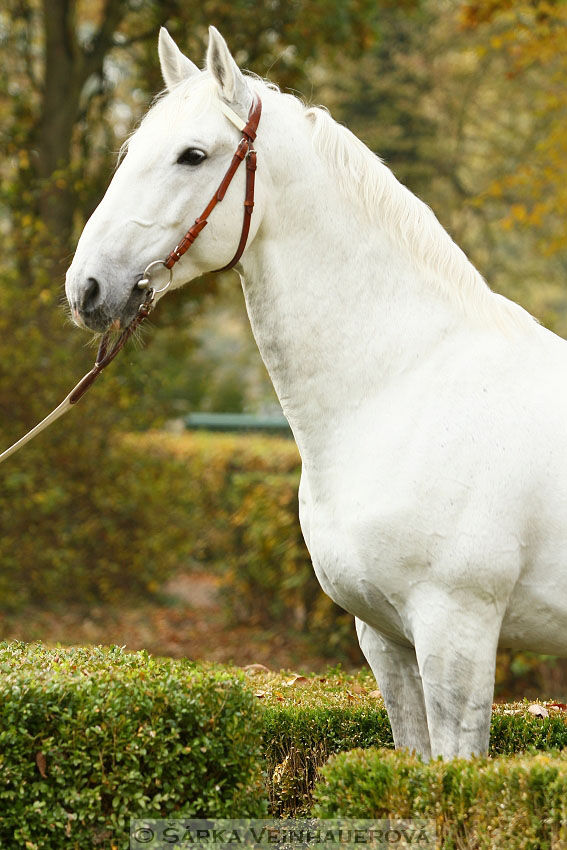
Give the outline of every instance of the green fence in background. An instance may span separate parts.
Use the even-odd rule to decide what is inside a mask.
[[[195,412],[184,417],[185,427],[190,430],[203,430],[221,432],[257,432],[272,433],[292,438],[292,431],[284,415],[260,415],[241,413],[217,413]]]

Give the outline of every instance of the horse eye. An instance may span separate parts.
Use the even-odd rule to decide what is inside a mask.
[[[206,158],[206,154],[201,150],[193,148],[188,148],[180,154],[177,160],[178,165],[179,164],[195,166],[201,164]]]

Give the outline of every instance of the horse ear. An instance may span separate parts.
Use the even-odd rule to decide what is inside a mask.
[[[158,52],[162,74],[166,87],[170,90],[176,85],[183,80],[200,73],[199,68],[180,51],[175,42],[168,32],[165,27],[161,27],[159,33],[158,48]]]
[[[224,39],[220,33],[214,26],[209,26],[209,40],[206,63],[208,69],[216,79],[222,98],[229,104],[242,107],[243,113],[247,114],[252,101],[252,96],[246,80],[232,56]]]

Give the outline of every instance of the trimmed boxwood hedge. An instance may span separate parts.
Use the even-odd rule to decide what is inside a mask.
[[[310,811],[312,790],[320,768],[332,753],[359,747],[393,746],[391,728],[382,699],[369,696],[376,687],[373,677],[365,672],[355,676],[336,671],[324,677],[313,675],[297,679],[289,674],[271,673],[254,677],[254,685],[264,707],[264,753],[266,761],[271,812],[276,816],[303,816]]]
[[[375,680],[368,671],[352,676],[338,670],[321,677],[314,674],[294,682],[294,677],[286,673],[260,672],[248,677],[264,708],[264,746],[271,808],[275,815],[304,815],[310,812],[312,790],[320,769],[331,754],[357,748],[382,747],[393,748],[391,729],[383,701],[377,694]],[[495,705],[493,710],[489,755],[513,754],[531,749],[546,750],[567,748],[567,712],[549,708],[549,717],[543,718],[530,714],[526,703]]]
[[[198,668],[189,662],[157,660],[142,652],[128,654],[119,648],[53,649],[18,643],[1,643],[0,654],[0,847],[24,847],[28,850],[81,850],[100,847],[127,848],[129,817],[208,816],[261,816],[268,811],[261,767],[262,712],[252,692],[243,685],[243,675],[232,669]]]
[[[417,757],[406,752],[361,749],[333,756],[322,770],[322,777],[316,786],[314,815],[324,818],[346,816],[354,818],[434,818],[437,826],[437,838],[444,850],[467,847],[483,850],[502,848],[509,850],[535,850],[566,847],[567,837],[567,756],[558,752],[468,760],[434,761],[425,764]]]
[[[336,669],[323,677],[270,672],[257,666],[245,671],[180,661],[157,660],[144,653],[126,653],[120,648],[47,649],[41,645],[1,644],[0,652],[0,847],[24,846],[29,850],[126,848],[128,818],[173,816],[250,817],[268,814],[268,797],[273,815],[305,815],[311,811],[313,786],[330,755],[354,748],[392,747],[392,736],[385,708],[369,672],[353,676]],[[494,755],[534,748],[545,750],[567,746],[566,712],[550,709],[549,718],[531,716],[527,704],[494,707],[490,753]]]

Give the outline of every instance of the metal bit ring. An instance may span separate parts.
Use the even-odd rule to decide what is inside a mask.
[[[157,260],[151,262],[144,270],[142,279],[137,284],[137,288],[144,289],[150,286],[151,282],[151,275],[150,270],[155,266],[159,265],[167,268],[163,260]],[[169,278],[166,284],[159,289],[154,289],[152,294],[156,295],[164,292],[168,289],[172,282],[173,273],[172,268],[168,269],[169,274]]]

